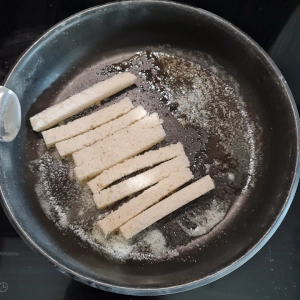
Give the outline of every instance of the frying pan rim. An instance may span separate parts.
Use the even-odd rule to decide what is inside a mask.
[[[64,25],[66,21],[70,21],[74,19],[96,10],[119,5],[143,5],[143,3],[158,4],[172,6],[190,11],[210,18],[239,35],[239,37],[243,39],[264,58],[269,67],[273,69],[277,75],[282,87],[288,96],[293,114],[292,116],[295,122],[297,141],[297,153],[294,176],[285,203],[280,212],[268,230],[256,244],[237,260],[215,273],[209,275],[204,278],[191,282],[178,285],[159,288],[136,288],[120,286],[113,284],[104,283],[81,274],[63,265],[63,262],[54,259],[36,244],[21,227],[9,208],[5,195],[5,191],[0,183],[0,192],[2,197],[1,204],[8,218],[17,232],[28,245],[35,251],[56,267],[59,271],[85,284],[107,291],[130,295],[151,296],[162,295],[186,291],[215,281],[221,278],[235,270],[246,262],[251,258],[265,245],[275,232],[283,220],[293,200],[298,184],[300,174],[299,157],[299,150],[300,146],[299,135],[300,127],[299,116],[293,96],[283,76],[278,68],[273,61],[263,49],[251,38],[234,25],[222,18],[214,14],[203,9],[184,4],[169,1],[153,0],[144,0],[136,1],[132,0],[123,2],[118,1],[92,7],[82,11],[67,18],[52,27],[45,33],[22,54],[13,67],[5,79],[3,85],[7,83],[14,71],[27,54],[54,31]],[[2,159],[2,153],[0,153],[0,162]]]

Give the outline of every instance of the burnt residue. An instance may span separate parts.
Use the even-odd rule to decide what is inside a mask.
[[[100,80],[105,79],[119,72],[129,71],[137,75],[136,86],[129,88],[105,101],[101,107],[109,105],[127,96],[131,98],[136,106],[141,105],[150,113],[157,112],[164,122],[164,126],[167,136],[163,142],[157,145],[153,149],[173,143],[181,142],[190,161],[193,174],[196,180],[209,173],[215,183],[215,190],[166,217],[135,237],[130,243],[137,246],[133,248],[135,252],[126,256],[126,260],[138,257],[143,260],[155,259],[149,251],[149,245],[142,242],[149,232],[154,229],[158,229],[162,232],[167,244],[170,249],[183,249],[202,234],[209,232],[216,224],[220,222],[239,195],[248,188],[251,177],[255,171],[255,165],[253,159],[257,139],[255,127],[246,112],[238,84],[206,55],[198,56],[197,64],[191,60],[183,58],[180,54],[146,50],[139,52],[129,58],[113,64],[97,66],[89,69],[84,73],[72,80],[71,84],[65,85],[53,102],[59,102],[65,97],[81,90]],[[67,215],[66,227],[75,226],[78,232],[78,225],[84,232],[85,236],[91,234],[94,222],[130,199],[127,198],[111,207],[99,212],[93,206],[91,193],[80,186],[70,174],[71,167],[69,161],[49,160],[49,164],[43,178],[44,182],[48,182],[46,193],[48,197],[55,197],[55,204],[51,209],[58,223],[61,212]],[[72,120],[89,113],[98,108],[97,106],[69,119]],[[81,209],[83,197],[86,202],[92,204]],[[115,254],[107,254],[104,249],[104,254],[116,260]],[[39,189],[45,189],[45,184],[40,184]],[[46,161],[38,162],[39,168]],[[61,169],[58,178],[56,168]],[[47,151],[43,148],[41,155]],[[195,234],[198,228],[199,235]]]
[[[210,173],[216,184],[216,189],[208,196],[202,197],[201,201],[197,201],[176,213],[169,216],[161,229],[170,243],[175,247],[176,242],[182,237],[183,244],[189,242],[190,238],[178,225],[178,219],[188,227],[193,227],[189,222],[185,222],[184,215],[210,209],[209,203],[215,201],[215,208],[226,211],[230,208],[233,202],[249,182],[249,177],[254,171],[254,167],[251,163],[256,139],[254,125],[250,118],[245,111],[242,97],[240,96],[238,84],[228,76],[224,76],[224,70],[219,71],[217,67],[212,65],[208,69],[207,62],[196,64],[181,57],[165,53],[150,51],[146,51],[138,53],[128,60],[112,65],[109,70],[131,71],[139,76],[138,87],[141,95],[134,94],[138,103],[147,104],[150,111],[159,111],[164,121],[164,127],[167,133],[167,137],[163,144],[180,141],[184,146],[191,163],[191,169],[196,179]],[[173,244],[171,237],[175,234]],[[207,56],[202,60],[208,60]]]

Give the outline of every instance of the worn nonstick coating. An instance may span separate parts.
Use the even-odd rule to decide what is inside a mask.
[[[258,45],[229,23],[214,15],[205,11],[174,3],[153,1],[132,1],[92,8],[70,18],[51,29],[24,54],[6,79],[5,86],[15,91],[21,101],[22,111],[22,127],[16,141],[6,144],[1,144],[0,157],[1,163],[0,180],[3,199],[2,205],[12,223],[23,239],[35,250],[40,253],[61,271],[75,279],[92,286],[114,292],[139,295],[154,295],[183,291],[209,283],[231,272],[252,257],[268,240],[282,221],[292,201],[298,180],[299,120],[292,96],[284,79],[274,64]],[[101,256],[93,250],[81,247],[78,239],[71,235],[63,235],[51,221],[46,218],[38,202],[32,187],[36,178],[28,173],[28,162],[35,157],[35,144],[42,137],[32,132],[27,118],[50,105],[56,92],[61,92],[69,81],[77,75],[84,75],[86,66],[90,66],[100,61],[108,62],[111,57],[120,61],[123,55],[157,45],[166,45],[188,51],[197,50],[209,54],[238,82],[250,115],[254,115],[262,128],[261,138],[261,167],[255,185],[241,201],[238,207],[233,205],[222,225],[222,231],[227,233],[220,238],[218,226],[207,240],[206,246],[200,253],[196,247],[184,255],[193,259],[167,261],[151,264],[135,262],[119,264]]]

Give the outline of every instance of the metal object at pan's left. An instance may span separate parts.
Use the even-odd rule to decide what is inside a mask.
[[[16,94],[11,90],[3,86],[0,86],[0,142],[9,142],[13,141],[16,137],[20,129],[21,123],[21,108],[19,100]]]

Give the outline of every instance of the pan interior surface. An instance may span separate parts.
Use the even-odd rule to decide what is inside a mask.
[[[233,265],[260,243],[289,204],[297,170],[298,141],[297,120],[290,95],[276,69],[262,51],[242,34],[225,22],[206,12],[171,3],[143,1],[119,3],[88,10],[61,23],[40,39],[23,57],[7,79],[6,86],[15,91],[21,101],[22,111],[22,126],[19,136],[13,143],[1,146],[1,187],[4,198],[4,207],[16,227],[28,243],[41,252],[61,270],[90,285],[123,293],[150,294],[178,291],[201,285],[213,280],[213,275]],[[69,161],[60,162],[54,150],[47,150],[41,136],[31,130],[29,118],[38,112],[120,71],[131,71],[138,76],[137,85],[108,99],[101,108],[128,96],[151,112],[158,112],[163,120],[167,138],[160,146],[181,141],[191,162],[191,167],[196,179],[210,173],[217,187],[214,191],[160,221],[124,246],[116,236],[106,241],[96,232],[93,223],[99,216],[91,201],[91,196],[84,188],[75,185]]]

